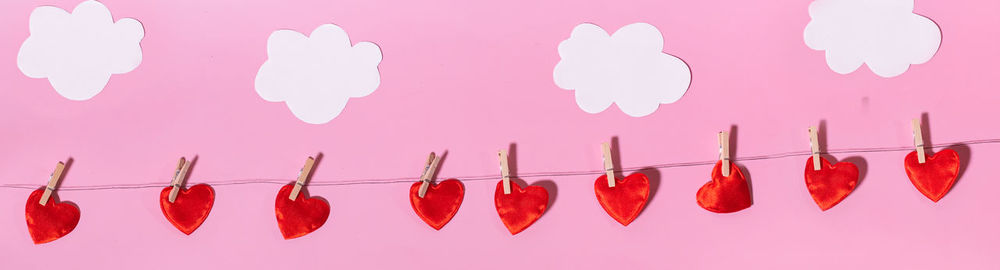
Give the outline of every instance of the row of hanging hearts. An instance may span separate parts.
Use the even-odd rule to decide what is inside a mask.
[[[308,197],[302,188],[310,169],[303,168],[298,181],[284,186],[279,190],[275,202],[275,213],[279,229],[285,239],[301,237],[320,228],[328,218],[331,208],[325,200]],[[35,244],[47,243],[66,235],[74,229],[80,218],[80,210],[70,203],[56,202],[53,183],[50,179],[50,185],[33,191],[28,198],[25,211],[29,233]],[[502,179],[497,185],[494,200],[498,215],[511,234],[517,234],[533,224],[546,211],[549,195],[545,188],[538,186],[522,187],[508,180],[505,172]],[[160,192],[161,211],[168,221],[185,234],[191,234],[207,219],[215,198],[213,189],[208,184],[198,184],[186,189],[180,186],[181,180],[176,180]],[[464,187],[458,179],[449,179],[436,184],[430,183],[426,168],[425,175],[409,189],[411,205],[415,213],[430,226],[439,230],[454,217],[464,198]],[[635,173],[608,183],[609,174],[600,176],[595,182],[595,192],[598,202],[613,219],[626,226],[635,219],[646,205],[649,194],[649,179],[641,173]],[[750,188],[743,173],[738,166],[723,166],[725,159],[716,163],[711,173],[711,180],[699,189],[696,196],[698,205],[707,210],[718,213],[730,213],[749,208],[752,203]],[[919,162],[917,150],[910,153],[904,159],[905,171],[913,185],[926,197],[936,202],[948,192],[958,176],[960,161],[956,150],[947,149],[926,157],[925,162]],[[847,162],[832,163],[820,157],[821,167],[817,170],[813,163],[814,156],[807,159],[804,177],[807,188],[817,205],[824,211],[835,206],[854,190],[859,180],[859,172],[854,164]],[[722,167],[729,167],[729,173],[724,173]],[[307,164],[312,167],[312,157]]]

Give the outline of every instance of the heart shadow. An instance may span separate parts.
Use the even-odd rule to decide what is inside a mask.
[[[647,178],[649,183],[649,193],[647,201],[645,205],[641,211],[640,210],[639,216],[646,212],[649,207],[658,191],[661,183],[661,174],[659,170],[655,168],[651,167],[646,167],[636,171],[636,173],[640,173],[644,174]]]
[[[971,149],[968,144],[962,143],[958,143],[947,147],[957,152],[959,159],[959,170],[955,181],[952,185],[952,191],[961,181],[971,162],[972,152],[971,154]]]
[[[755,202],[755,198],[754,194],[753,189],[752,179],[750,171],[744,166],[740,164],[733,163],[733,165],[740,169],[741,172],[744,176],[744,178],[747,183],[748,191],[750,195],[750,205],[752,206]]]

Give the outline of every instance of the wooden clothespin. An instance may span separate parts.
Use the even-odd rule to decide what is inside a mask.
[[[816,127],[809,127],[808,131],[810,138],[810,143],[813,165],[815,171],[821,170],[820,152],[819,148],[818,135],[818,131]]]
[[[310,156],[307,159],[303,167],[300,171],[294,186],[289,196],[289,200],[295,200],[298,196],[308,177],[313,167],[315,162],[314,158]]]
[[[422,183],[420,188],[418,191],[418,196],[423,199],[429,187],[430,183],[438,164],[440,160],[440,156],[437,156],[435,153],[431,152],[429,156],[423,172],[420,179]]]
[[[174,177],[171,182],[172,187],[168,197],[169,202],[172,203],[175,201],[178,194],[181,189],[181,186],[185,178],[191,164],[191,162],[186,160],[184,157],[181,157],[176,168]]]
[[[722,164],[721,172],[724,177],[729,177],[731,169],[730,159],[729,132],[723,131],[718,133],[719,142],[720,160]]]
[[[925,148],[920,119],[913,119],[912,122],[913,134],[913,138],[917,153],[918,161],[921,165],[926,162]]]
[[[65,168],[64,162],[58,162],[56,167],[54,171],[50,176],[50,178],[40,199],[39,204],[44,206],[48,201],[53,192],[54,192],[58,182]]]
[[[606,142],[602,144],[603,158],[605,173],[607,177],[608,185],[610,187],[615,187],[616,179],[615,181],[613,162],[610,148],[609,143]]]
[[[504,192],[504,194],[510,194],[511,192],[510,180],[508,162],[508,156],[506,150],[499,150],[499,157],[501,173]]]

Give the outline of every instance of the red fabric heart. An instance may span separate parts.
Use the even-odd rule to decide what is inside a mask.
[[[291,239],[303,236],[312,232],[321,227],[328,218],[330,211],[330,207],[325,200],[317,198],[306,198],[304,187],[294,201],[288,199],[294,186],[294,183],[283,186],[278,193],[275,202],[275,212],[279,228],[282,234],[285,239]]]
[[[950,190],[957,178],[960,166],[960,158],[956,151],[949,149],[945,149],[937,153],[926,157],[925,163],[921,164],[919,162],[916,151],[911,152],[904,158],[904,166],[908,177],[916,188],[925,196],[935,202],[939,201]]]
[[[857,167],[853,163],[847,162],[841,162],[834,165],[830,164],[826,159],[820,157],[821,165],[821,170],[814,170],[813,157],[808,157],[805,168],[805,182],[812,197],[821,210],[825,211],[835,206],[850,194],[857,185],[859,177],[859,172]]]
[[[25,210],[25,216],[30,236],[35,244],[41,244],[51,242],[68,234],[75,228],[79,221],[80,217],[80,212],[78,208],[72,204],[68,203],[56,203],[57,198],[54,193],[50,197],[44,206],[39,204],[41,198],[45,188],[43,187],[32,192],[27,199]]]
[[[162,213],[170,223],[182,232],[189,235],[195,231],[205,220],[208,216],[213,206],[215,196],[212,188],[206,184],[199,184],[186,189],[181,189],[178,193],[173,203],[169,202],[169,194],[173,187],[167,187],[161,190],[160,199],[160,204]]]
[[[647,202],[649,194],[649,182],[647,177],[641,173],[635,173],[622,179],[615,179],[615,187],[609,187],[607,177],[607,175],[603,175],[595,180],[595,192],[598,201],[606,212],[613,218],[620,223],[625,226],[629,225],[639,214],[642,210]]]
[[[698,205],[707,210],[718,213],[727,213],[736,212],[747,208],[752,205],[752,199],[748,182],[742,172],[735,163],[730,165],[730,173],[728,177],[722,175],[721,167],[722,163],[718,161],[711,172],[712,180],[701,187],[696,194]]]
[[[510,182],[511,190],[511,194],[504,194],[503,185],[503,181],[499,181],[495,191],[495,206],[501,220],[512,235],[519,233],[531,225],[542,216],[547,206],[548,202],[548,195],[547,190],[539,186],[529,186],[524,189],[512,181]]]
[[[418,193],[423,182],[417,182],[412,185],[410,189],[409,194],[411,205],[415,213],[426,223],[438,231],[449,222],[457,212],[464,198],[464,188],[461,182],[456,179],[449,179],[439,183],[429,185],[424,197],[420,198]]]

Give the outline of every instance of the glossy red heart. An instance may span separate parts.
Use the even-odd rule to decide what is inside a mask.
[[[607,175],[603,175],[595,180],[595,192],[598,201],[606,212],[613,218],[620,223],[625,226],[629,225],[639,214],[646,204],[649,196],[649,180],[643,173],[635,173],[622,179],[615,179],[615,187],[609,187],[607,177]]]
[[[173,203],[169,202],[169,197],[172,187],[167,187],[161,190],[160,199],[159,198],[162,213],[170,223],[182,232],[189,235],[195,231],[207,218],[213,206],[215,196],[212,188],[206,184],[199,184],[186,189],[181,189],[178,193]]]
[[[859,174],[859,170],[853,163],[847,162],[840,162],[834,165],[820,156],[821,166],[821,170],[814,170],[813,157],[808,157],[805,168],[805,183],[810,194],[821,210],[825,211],[835,206],[850,194],[858,184]]]
[[[429,185],[424,197],[419,198],[419,192],[422,182],[417,182],[412,185],[410,189],[409,194],[411,205],[414,211],[422,220],[433,228],[439,230],[449,222],[457,212],[464,198],[464,188],[461,182],[456,179],[449,179],[439,183]]]
[[[740,169],[734,163],[730,165],[730,173],[728,177],[722,176],[721,165],[721,160],[714,167],[711,174],[712,180],[701,187],[696,194],[698,205],[707,210],[718,213],[727,213],[736,212],[747,208],[752,205],[752,199],[748,182]]]
[[[40,244],[50,242],[69,234],[78,224],[80,217],[80,212],[78,208],[72,204],[66,203],[56,202],[57,198],[53,193],[43,207],[39,202],[45,189],[44,187],[31,192],[27,200],[25,210],[25,216],[30,236],[35,244]]]
[[[538,186],[529,186],[524,189],[512,181],[510,182],[511,190],[511,194],[504,194],[503,185],[503,181],[499,181],[496,187],[495,194],[495,206],[501,220],[512,235],[519,233],[531,225],[542,216],[547,206],[548,202],[548,194],[545,188]]]
[[[925,163],[921,164],[919,162],[916,151],[911,152],[904,158],[904,166],[908,177],[916,188],[925,196],[935,202],[939,201],[951,189],[957,178],[960,167],[960,158],[956,151],[949,149],[945,149],[937,153],[926,157]]]
[[[330,207],[325,200],[317,198],[306,198],[305,189],[304,187],[294,201],[289,199],[294,183],[283,186],[278,193],[275,202],[275,212],[279,228],[282,234],[285,239],[291,239],[303,236],[316,230],[322,226],[328,218],[330,211]]]

